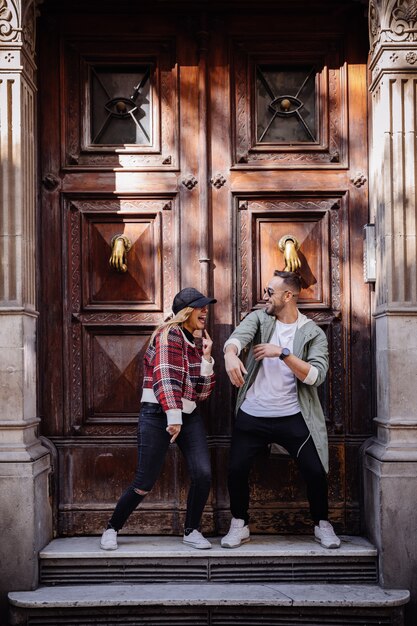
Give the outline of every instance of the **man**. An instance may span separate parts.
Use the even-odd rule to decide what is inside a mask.
[[[311,515],[315,524],[315,538],[325,548],[339,548],[340,542],[328,520],[328,496],[327,492],[328,448],[325,419],[317,394],[317,387],[324,381],[328,368],[328,348],[326,336],[316,324],[298,311],[296,302],[301,288],[300,279],[296,273],[276,270],[265,291],[266,309],[253,311],[245,318],[227,341],[224,348],[226,370],[231,381],[239,390],[236,409],[237,413],[231,445],[228,483],[232,517],[230,530],[220,543],[225,548],[235,548],[250,540],[249,522],[249,474],[255,455],[268,444],[274,442],[283,446],[296,461],[306,483]],[[239,357],[241,350],[249,346],[246,369]]]

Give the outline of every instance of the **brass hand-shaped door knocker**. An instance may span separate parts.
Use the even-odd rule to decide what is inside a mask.
[[[296,237],[289,234],[284,236],[279,240],[278,245],[279,249],[284,253],[285,266],[284,271],[294,272],[298,270],[301,266],[301,261],[298,254],[298,250],[300,249],[300,244]]]
[[[122,234],[117,234],[112,238],[111,243],[112,254],[109,260],[109,263],[112,268],[119,272],[125,273],[127,271],[127,267],[126,256],[132,246],[130,239],[126,236]]]

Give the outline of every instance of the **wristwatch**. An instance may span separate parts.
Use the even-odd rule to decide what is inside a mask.
[[[288,357],[291,353],[289,349],[287,348],[283,348],[279,357],[280,360],[283,360]]]

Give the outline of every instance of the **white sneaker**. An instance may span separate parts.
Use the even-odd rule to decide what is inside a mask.
[[[316,541],[320,543],[323,547],[331,549],[339,548],[341,544],[341,540],[337,537],[332,526],[330,522],[321,520],[319,523],[319,526],[315,526],[315,529],[314,533]]]
[[[100,548],[104,550],[115,550],[118,548],[117,539],[117,532],[111,528],[104,531],[100,541]]]
[[[211,549],[212,545],[198,530],[194,529],[190,534],[186,535],[184,533],[183,539],[183,543],[194,548],[199,549]]]
[[[225,548],[234,548],[238,547],[242,544],[250,541],[250,533],[248,525],[245,525],[244,520],[240,519],[232,518],[229,531],[226,536],[221,539],[221,546]]]

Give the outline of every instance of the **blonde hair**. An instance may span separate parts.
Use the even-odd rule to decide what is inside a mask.
[[[186,307],[182,309],[175,315],[162,323],[159,327],[155,329],[151,336],[150,341],[151,346],[156,336],[161,330],[161,341],[166,342],[167,338],[170,328],[174,326],[178,326],[186,321],[190,316],[195,309],[192,307]]]

